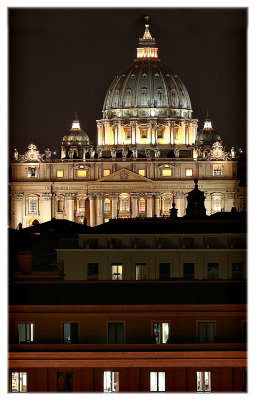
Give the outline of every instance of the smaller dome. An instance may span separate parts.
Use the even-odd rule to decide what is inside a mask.
[[[208,118],[207,118],[204,123],[204,127],[202,130],[197,133],[195,144],[199,146],[204,145],[211,145],[216,142],[222,142],[222,140],[220,136],[212,127],[212,123],[210,119]]]
[[[80,128],[80,123],[78,119],[77,114],[75,114],[75,118],[72,123],[72,126],[68,134],[66,134],[63,138],[63,145],[71,146],[74,145],[82,146],[85,145],[89,145],[89,138],[87,134]]]

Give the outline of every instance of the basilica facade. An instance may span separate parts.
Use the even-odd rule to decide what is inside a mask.
[[[150,32],[148,23],[146,23],[143,37],[139,39],[136,57],[133,62],[115,77],[106,95],[103,107],[103,118],[97,121],[97,145],[93,147],[87,134],[83,131],[76,113],[70,131],[64,135],[58,158],[54,157],[48,148],[42,155],[35,144],[30,144],[26,152],[22,155],[15,149],[11,169],[11,209],[10,224],[11,228],[26,227],[53,219],[66,219],[92,226],[99,225],[112,219],[143,217],[147,218],[168,216],[174,202],[178,211],[178,216],[186,215],[187,195],[194,186],[194,178],[198,179],[199,189],[204,192],[207,216],[222,211],[231,211],[232,207],[236,207],[238,211],[243,211],[245,195],[241,192],[237,175],[237,159],[234,147],[229,153],[224,150],[221,137],[213,128],[212,122],[207,116],[202,130],[198,132],[198,120],[192,117],[192,107],[188,92],[181,79],[161,63],[155,41]]]

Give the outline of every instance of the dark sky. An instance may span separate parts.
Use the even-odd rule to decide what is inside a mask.
[[[47,147],[57,151],[65,133],[70,129],[75,110],[77,109],[82,129],[86,131],[92,141],[96,145],[96,120],[102,118],[102,109],[106,92],[115,75],[132,62],[135,56],[139,38],[144,33],[144,17],[148,14],[151,18],[151,33],[156,40],[162,62],[181,77],[189,92],[193,110],[193,117],[199,119],[199,129],[201,129],[208,109],[213,122],[213,126],[221,135],[225,145],[239,147],[244,147],[246,138],[246,52],[247,12],[245,8],[191,8],[138,8],[134,9],[96,8],[33,8],[9,9],[9,64],[10,92],[9,105],[10,149],[17,147],[22,154],[29,143],[35,142],[42,154]]]

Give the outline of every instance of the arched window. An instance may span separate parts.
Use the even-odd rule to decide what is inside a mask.
[[[105,198],[104,203],[104,212],[106,213],[110,213],[110,207],[111,203],[110,205],[110,200],[109,198]]]
[[[120,197],[120,211],[123,212],[129,212],[129,198],[126,196],[122,196],[124,197]]]
[[[144,198],[140,198],[139,203],[139,213],[145,213],[145,200]]]
[[[29,200],[29,214],[36,214],[37,212],[37,203],[36,199],[32,199],[34,198],[30,199]]]
[[[170,213],[170,209],[172,205],[172,198],[169,196],[165,197],[163,199],[163,214],[167,215],[168,214]]]
[[[220,212],[222,208],[222,202],[221,195],[215,195],[217,196],[213,196],[212,201],[212,211],[213,213],[218,212]]]
[[[79,211],[81,212],[85,212],[85,199],[84,198],[80,198],[79,203]]]

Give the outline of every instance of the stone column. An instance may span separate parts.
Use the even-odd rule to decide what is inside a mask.
[[[118,195],[117,193],[113,193],[111,194],[111,198],[112,214],[112,219],[116,219],[117,217],[117,205]]]
[[[160,217],[160,202],[161,194],[158,194],[158,192],[155,196],[155,213],[157,217]]]
[[[173,144],[174,144],[174,125],[175,125],[174,121],[170,121],[170,143]]]
[[[185,144],[189,144],[189,122],[185,122]]]
[[[66,200],[66,209],[67,219],[70,221],[74,221],[74,202],[76,195],[75,193],[65,194]]]
[[[23,204],[24,194],[22,193],[15,193],[14,198],[14,211],[15,209],[13,221],[13,228],[15,229],[17,228],[19,223],[21,223],[23,226]],[[24,229],[24,226],[23,227]]]
[[[96,196],[96,211],[97,219],[96,224],[99,225],[103,223],[103,194],[101,193],[97,193]]]
[[[95,226],[95,199],[94,194],[90,194],[88,195],[89,201],[90,218],[90,226],[93,227]]]
[[[138,216],[138,194],[136,193],[131,193],[132,209],[132,218],[134,218]]]
[[[146,197],[146,215],[147,217],[151,217],[153,216],[152,203],[153,197],[153,193],[145,193]]]
[[[51,215],[51,202],[52,194],[50,193],[43,193],[42,195],[42,199],[44,207],[43,208],[43,213],[41,210],[41,215],[43,222],[51,220],[52,216]]]

